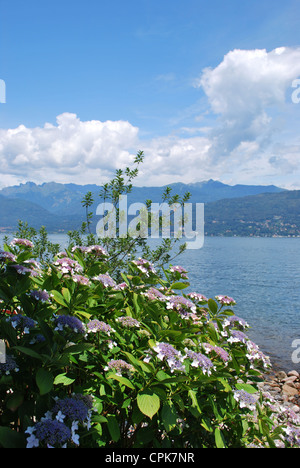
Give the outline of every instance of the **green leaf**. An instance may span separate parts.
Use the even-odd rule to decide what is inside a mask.
[[[251,394],[256,393],[257,393],[257,389],[253,386],[249,384],[245,383],[237,383],[235,386],[237,390],[243,390]]]
[[[52,290],[51,293],[55,301],[59,304],[65,307],[69,306],[68,305],[61,293],[55,290]]]
[[[169,432],[176,426],[177,418],[177,414],[173,404],[171,403],[167,403],[169,404],[164,404],[161,413],[162,420],[167,433]]]
[[[210,310],[213,314],[214,315],[216,314],[218,310],[218,306],[216,302],[212,299],[209,299],[208,302],[208,306]]]
[[[160,407],[160,401],[159,397],[155,394],[143,393],[139,393],[137,396],[137,404],[141,412],[147,416],[151,419],[158,411]]]
[[[71,299],[71,295],[69,289],[64,287],[63,289],[62,287],[62,293],[63,297],[68,304],[70,303]]]
[[[109,431],[113,441],[116,442],[120,439],[120,429],[115,415],[107,415],[107,423]]]
[[[131,382],[126,378],[122,376],[112,373],[107,375],[107,379],[111,379],[116,380],[122,384],[130,388],[131,389],[135,389],[135,388]]]
[[[7,448],[25,448],[25,439],[24,435],[11,429],[7,427],[0,426],[0,447]]]
[[[170,289],[181,290],[182,290],[190,286],[190,283],[186,282],[174,282],[170,287]]]
[[[42,368],[39,368],[36,374],[36,382],[38,387],[40,391],[40,395],[44,395],[48,393],[52,390],[53,386],[53,377],[52,373]]]
[[[54,380],[54,385],[63,384],[65,386],[71,385],[71,384],[76,380],[68,377],[67,377],[65,373],[63,374],[58,374]]]
[[[225,448],[226,446],[224,437],[219,427],[215,428],[215,440],[217,448]]]
[[[14,348],[23,353],[31,357],[35,358],[39,360],[43,360],[42,356],[36,352],[34,351],[30,348],[28,348],[20,346],[15,346]]]

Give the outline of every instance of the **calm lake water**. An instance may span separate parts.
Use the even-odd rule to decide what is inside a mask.
[[[213,297],[219,294],[229,295],[235,299],[237,304],[234,308],[236,314],[246,320],[252,328],[247,332],[250,339],[257,343],[262,351],[269,355],[274,365],[288,371],[292,369],[300,370],[300,364],[292,363],[292,353],[296,350],[292,346],[293,341],[300,338],[300,238],[268,238],[210,237],[204,239],[204,246],[198,250],[187,250],[172,263],[184,266],[189,272],[189,278],[191,285],[185,292],[194,291],[201,293],[209,297]],[[58,235],[49,235],[51,241],[65,245],[66,236]]]

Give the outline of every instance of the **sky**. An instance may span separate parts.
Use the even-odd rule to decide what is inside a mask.
[[[300,7],[299,0],[169,0],[52,0],[48,2],[37,0],[0,0],[0,188],[32,181],[38,184],[52,181],[64,183],[101,184],[109,181],[117,169],[131,166],[137,151],[144,151],[144,162],[134,183],[140,186],[158,186],[176,182],[193,183],[213,179],[229,184],[275,185],[290,189],[300,189]]]

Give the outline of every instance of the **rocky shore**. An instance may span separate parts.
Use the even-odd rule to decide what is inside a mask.
[[[292,370],[288,372],[272,370],[264,375],[264,381],[259,384],[260,389],[265,393],[271,394],[273,400],[275,400],[279,404],[286,406],[292,409],[295,413],[300,413],[300,375],[297,370]]]

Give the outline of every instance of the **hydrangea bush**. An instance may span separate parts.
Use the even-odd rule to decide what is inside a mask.
[[[294,424],[290,425],[291,415],[277,410],[270,398],[260,393],[258,384],[264,371],[270,366],[269,360],[247,336],[247,323],[233,312],[235,300],[222,294],[210,299],[199,292],[183,293],[188,284],[188,272],[182,267],[171,265],[161,276],[150,262],[143,259],[129,261],[120,278],[113,278],[109,271],[110,259],[105,249],[98,246],[78,247],[58,253],[51,263],[40,265],[34,255],[34,245],[26,239],[15,239],[9,244],[5,244],[0,254],[0,337],[6,344],[6,360],[0,364],[0,446],[6,448],[17,447],[38,448],[107,447],[114,448],[295,447],[299,447],[298,416],[294,415]]]

